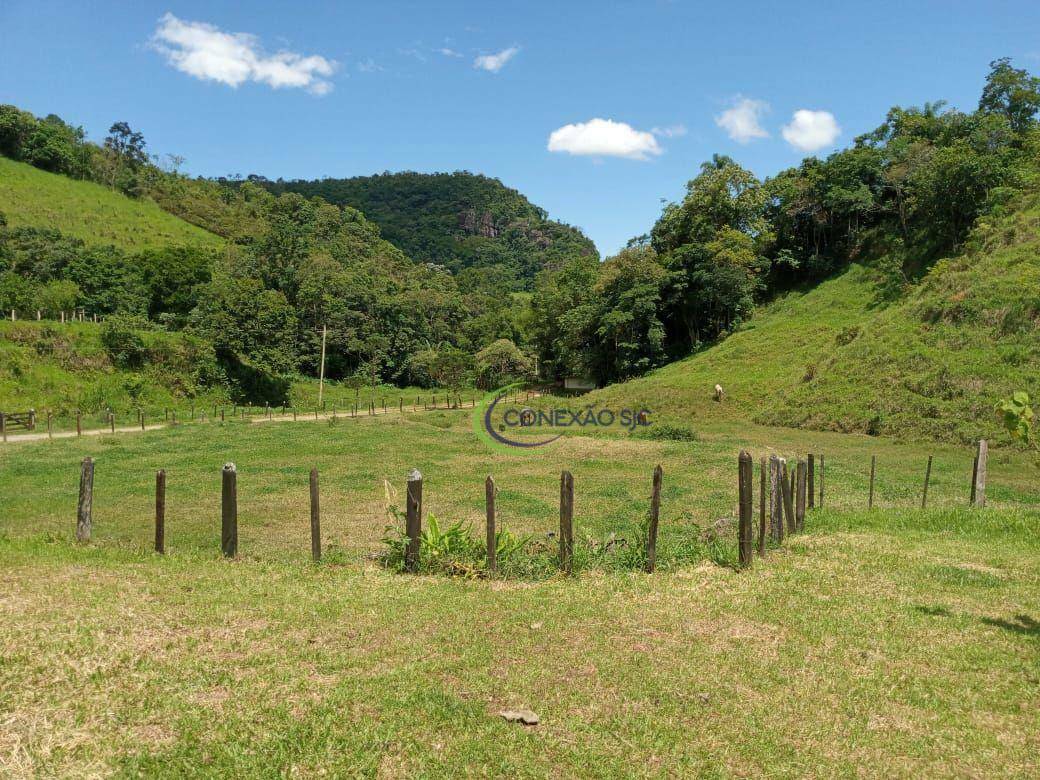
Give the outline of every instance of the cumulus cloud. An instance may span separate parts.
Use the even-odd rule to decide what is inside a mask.
[[[160,52],[174,68],[196,78],[213,81],[236,87],[247,81],[266,84],[274,88],[302,88],[316,95],[325,95],[334,87],[326,78],[332,75],[338,65],[334,61],[317,55],[304,56],[284,49],[269,55],[264,52],[256,36],[246,33],[227,33],[212,25],[202,22],[184,21],[167,12],[160,20],[151,41],[153,48]]]
[[[688,131],[685,125],[681,124],[677,124],[668,126],[652,128],[650,132],[657,137],[670,138],[681,137],[687,135]]]
[[[831,145],[842,132],[835,118],[830,112],[802,109],[794,112],[791,121],[781,129],[783,138],[796,149],[806,152],[812,152]]]
[[[761,126],[761,118],[768,110],[768,104],[763,101],[739,96],[734,98],[730,107],[715,117],[716,125],[725,130],[731,139],[742,144],[748,143],[757,138],[766,138],[770,134]]]
[[[519,53],[520,49],[518,46],[512,46],[494,54],[477,56],[474,61],[474,67],[478,69],[496,73],[500,71],[505,65]]]
[[[552,152],[563,152],[575,155],[620,157],[637,160],[646,160],[653,156],[660,155],[663,151],[653,133],[635,129],[626,123],[600,118],[595,118],[587,122],[566,125],[552,132],[548,141],[548,150]]]

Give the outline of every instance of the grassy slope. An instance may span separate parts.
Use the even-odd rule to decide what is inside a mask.
[[[790,294],[760,311],[743,329],[711,348],[643,378],[604,389],[588,399],[614,405],[638,401],[664,418],[696,426],[742,418],[768,424],[968,443],[981,436],[1002,441],[1006,438],[992,409],[997,400],[1020,388],[1040,396],[1040,201],[1024,203],[1014,214],[977,229],[968,252],[937,264],[923,280],[894,302],[886,304],[870,270],[859,265],[807,292]],[[727,390],[726,403],[714,403],[712,390],[717,382]]]
[[[194,245],[219,246],[223,240],[168,213],[151,202],[134,200],[100,185],[42,171],[26,164],[0,157],[0,209],[12,227],[25,226],[55,228],[66,234],[80,239],[89,244],[112,244],[129,251],[172,245]]]
[[[345,423],[187,425],[175,430],[0,447],[0,714],[0,772],[11,776],[127,774],[441,776],[763,776],[1028,776],[1036,770],[1036,714],[1040,699],[1035,663],[1040,611],[1040,514],[1015,503],[1036,499],[1029,463],[1021,453],[993,453],[990,511],[963,510],[970,455],[962,448],[937,447],[933,511],[915,511],[924,447],[843,435],[746,427],[689,444],[570,437],[534,456],[491,454],[476,444],[464,413],[437,413]],[[493,583],[391,575],[365,560],[384,524],[384,477],[400,488],[408,467],[424,470],[426,511],[480,523],[484,474],[497,475],[502,523],[515,530],[544,531],[554,527],[560,467],[574,470],[579,530],[627,533],[646,510],[650,463],[664,463],[662,574],[585,572],[573,579]],[[675,544],[733,507],[734,450],[739,447],[827,451],[828,509],[810,514],[807,531],[743,575],[709,563],[673,569]],[[239,464],[240,561],[219,561],[219,467],[228,459]],[[77,461],[87,453],[97,458],[94,543],[72,544]],[[308,564],[306,474],[312,464],[321,467],[326,563]],[[148,554],[154,468],[168,469],[167,557]],[[879,510],[848,513],[865,504],[867,450],[880,452]],[[520,705],[538,711],[543,724],[529,730],[500,721],[497,710]]]

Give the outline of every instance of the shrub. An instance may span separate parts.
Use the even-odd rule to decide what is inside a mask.
[[[699,440],[698,434],[690,427],[669,423],[658,423],[642,428],[634,434],[634,438],[661,441],[685,441],[690,442]]]
[[[143,364],[146,351],[145,345],[135,326],[136,322],[133,318],[113,316],[106,320],[102,325],[100,337],[101,342],[113,364],[118,367],[130,369],[140,368]]]

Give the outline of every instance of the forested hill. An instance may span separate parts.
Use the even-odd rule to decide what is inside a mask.
[[[548,219],[546,212],[497,179],[466,172],[428,174],[403,172],[342,179],[260,181],[275,193],[294,192],[310,197],[315,195],[337,205],[357,208],[380,227],[383,237],[417,261],[441,264],[456,273],[467,268],[496,268],[520,288],[528,288],[540,269],[558,267],[567,259],[580,255],[598,256],[594,244],[576,228]]]

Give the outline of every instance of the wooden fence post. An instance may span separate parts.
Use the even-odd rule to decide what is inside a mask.
[[[803,460],[798,460],[796,467],[795,512],[795,530],[799,532],[804,531],[804,523],[806,511],[807,489],[807,462]]]
[[[81,474],[77,512],[76,538],[78,542],[90,542],[92,529],[92,509],[94,474],[94,462],[92,458],[86,456],[81,463]]]
[[[47,412],[47,430],[48,438],[53,438],[52,413],[49,409]]]
[[[237,470],[234,463],[229,462],[225,464],[222,470],[222,531],[221,535],[222,551],[225,557],[232,558],[237,555],[238,536],[237,521]]]
[[[977,446],[972,488],[972,506],[985,507],[986,501],[986,486],[988,451],[988,444],[986,440],[980,439]]]
[[[654,573],[656,565],[656,548],[658,532],[663,471],[661,466],[657,464],[653,473],[651,502],[646,553],[646,573]]]
[[[812,510],[815,506],[815,457],[813,453],[807,454],[807,508]]]
[[[760,460],[760,496],[759,519],[758,551],[760,555],[765,555],[766,551],[766,517],[767,495],[767,459],[763,456]]]
[[[110,411],[108,415],[111,433],[115,433],[114,413]]]
[[[145,429],[145,419],[143,409],[139,409],[139,423],[142,431],[146,430]]]
[[[775,454],[770,457],[769,463],[770,471],[769,498],[770,510],[770,539],[774,542],[781,542],[783,537],[781,482],[779,457]]]
[[[926,509],[930,477],[932,466],[933,456],[929,455],[927,464],[921,503],[921,508]]]
[[[77,412],[76,417],[76,432],[78,437],[82,435],[81,414],[80,412]]]
[[[321,557],[320,512],[319,473],[317,468],[312,468],[310,475],[310,515],[311,545],[312,559],[316,562],[320,561]]]
[[[6,416],[4,412],[0,412],[0,439],[5,443],[7,442],[6,421]]]
[[[752,519],[753,507],[753,461],[751,455],[746,451],[741,451],[738,460],[738,480],[739,514],[738,537],[738,552],[739,564],[741,568],[747,568],[752,564],[753,554]]]
[[[874,491],[876,464],[876,455],[872,455],[871,460],[871,465],[869,482],[868,501],[868,510],[873,508]]]
[[[405,551],[405,570],[409,572],[418,572],[419,562],[421,526],[422,491],[423,477],[418,469],[413,469],[407,480],[406,499],[406,531],[407,541]]]
[[[294,406],[292,410],[293,420],[295,423],[297,420],[297,408]]]
[[[818,507],[823,509],[824,503],[824,492],[825,470],[825,462],[824,455],[820,454],[820,477],[819,500]]]
[[[795,530],[795,524],[794,507],[792,486],[793,484],[786,459],[781,459],[781,491],[784,513],[786,521],[785,535],[791,535]]]
[[[221,406],[220,411],[220,419],[221,423],[224,423],[225,419],[225,410],[223,406]]]
[[[155,531],[154,544],[155,552],[161,554],[165,554],[165,515],[166,493],[166,474],[165,470],[161,469],[156,472],[155,513]]]
[[[573,569],[573,478],[570,472],[565,470],[561,473],[560,490],[560,523],[559,556],[561,570],[568,574],[572,573]]]
[[[486,523],[486,553],[488,572],[492,577],[497,571],[495,515],[496,486],[493,477],[489,475],[485,481]]]

